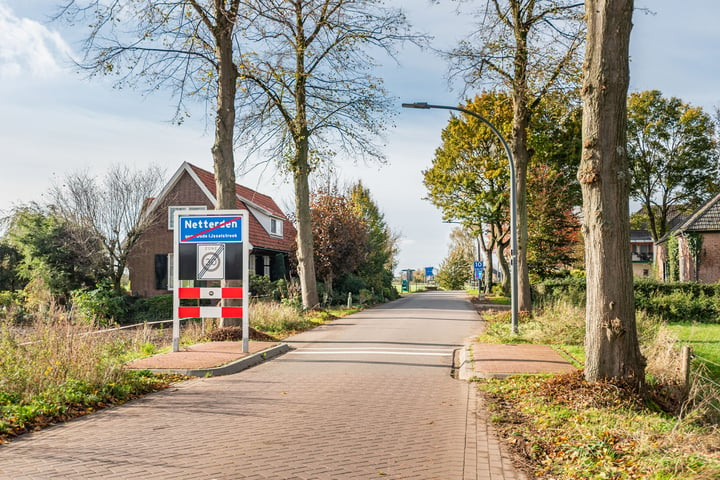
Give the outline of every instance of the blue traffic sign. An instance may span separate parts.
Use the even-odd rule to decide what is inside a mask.
[[[198,243],[237,243],[242,242],[242,227],[243,215],[213,215],[197,216],[199,215],[186,216],[180,215],[178,218],[179,235],[179,243],[183,244]]]

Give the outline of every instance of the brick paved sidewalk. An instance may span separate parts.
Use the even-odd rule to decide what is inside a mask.
[[[468,379],[473,377],[486,378],[505,378],[512,375],[525,374],[559,374],[571,372],[577,369],[571,363],[554,350],[551,346],[545,345],[521,344],[493,344],[473,343],[465,347],[465,355],[461,357],[461,378]]]
[[[276,342],[249,341],[249,353],[242,352],[242,341],[224,341],[198,344],[186,347],[177,352],[171,352],[135,360],[126,364],[127,368],[149,370],[157,372],[169,372],[201,377],[233,374],[263,362],[288,351],[289,347],[285,344]]]

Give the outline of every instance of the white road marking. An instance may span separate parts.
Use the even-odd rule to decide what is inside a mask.
[[[440,349],[390,349],[379,347],[351,348],[330,348],[305,348],[288,352],[288,354],[321,355],[394,355],[417,356],[451,356],[454,350]]]

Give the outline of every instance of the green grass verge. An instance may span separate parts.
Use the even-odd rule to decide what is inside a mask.
[[[648,391],[653,400],[646,402],[629,394],[623,388],[604,383],[587,384],[580,373],[551,377],[519,376],[504,380],[479,381],[478,386],[489,400],[499,429],[532,474],[541,479],[647,479],[668,480],[693,479],[702,480],[720,478],[720,428],[717,423],[720,404],[715,381],[719,378],[716,364],[720,364],[720,325],[708,324],[667,325],[640,312],[636,318],[642,351],[648,360]],[[512,335],[510,327],[510,314],[506,312],[485,314],[487,329],[477,341],[493,343],[533,343],[550,345],[581,369],[584,359],[584,310],[565,304],[559,304],[538,312],[531,318],[521,318],[519,335]],[[698,383],[694,376],[690,402],[682,406],[672,394],[678,391],[679,347],[683,344],[691,345],[698,356],[694,362],[705,361],[713,378]],[[662,413],[659,404],[675,412],[678,416]]]
[[[499,430],[531,473],[540,479],[651,479],[664,480],[711,479],[720,478],[720,456],[717,450],[720,435],[717,429],[693,425],[646,408],[640,399],[626,395],[623,389],[604,383],[587,384],[578,373],[555,377],[519,376],[503,380],[483,380],[477,386],[486,397],[490,406],[493,420]]]
[[[696,355],[696,361],[705,364],[714,378],[720,379],[720,324],[682,323],[676,324],[668,325],[668,329],[675,334],[682,344],[690,346]]]

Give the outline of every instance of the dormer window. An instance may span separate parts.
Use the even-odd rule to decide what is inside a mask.
[[[271,217],[270,222],[270,234],[276,236],[282,236],[282,222],[279,220]]]

